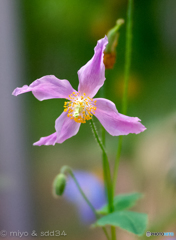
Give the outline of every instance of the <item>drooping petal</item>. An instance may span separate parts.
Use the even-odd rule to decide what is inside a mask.
[[[76,92],[72,87],[68,80],[61,80],[57,78],[53,75],[48,75],[36,80],[29,85],[24,85],[23,87],[15,89],[12,94],[16,96],[20,94],[25,93],[31,91],[36,98],[41,101],[43,100],[55,98],[69,98],[69,95],[74,92]]]
[[[57,133],[56,132],[50,135],[45,137],[41,137],[39,141],[35,142],[33,145],[41,146],[42,145],[55,145],[57,137]]]
[[[139,121],[141,120],[140,119],[136,117],[131,117],[118,113],[118,112],[114,103],[109,100],[101,98],[95,98],[96,102],[96,106],[95,115],[106,130],[107,132],[113,136],[124,135],[128,135],[126,134],[133,133],[138,134],[146,129]]]
[[[68,113],[67,112],[63,112],[56,120],[55,123],[55,127],[57,135],[56,143],[61,143],[65,141],[66,139],[70,138],[75,135],[76,135],[79,130],[81,123],[78,123],[68,117],[67,116]]]
[[[77,134],[78,130],[79,132],[80,123],[75,122],[74,120],[67,117],[68,112],[64,112],[56,119],[55,124],[55,126],[56,132],[48,136],[40,138],[41,139],[33,144],[34,145],[39,145],[37,146],[46,145],[55,145],[55,143],[62,143],[69,138]]]
[[[107,46],[108,40],[106,36],[104,38],[99,40],[97,43],[96,47],[94,49],[94,55],[91,60],[86,63],[78,72],[79,81],[78,92],[79,90],[82,94],[85,93],[90,97],[93,97],[98,91],[100,87],[104,84],[105,78],[105,67],[103,61],[104,51],[106,44]]]

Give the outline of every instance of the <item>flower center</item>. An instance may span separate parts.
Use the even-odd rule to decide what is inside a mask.
[[[96,102],[96,101],[89,97],[84,93],[82,96],[79,91],[78,93],[73,92],[69,97],[71,100],[64,103],[64,110],[65,112],[69,111],[68,112],[67,116],[71,119],[72,119],[76,122],[81,123],[86,123],[86,120],[90,120],[91,119],[93,114],[95,114],[96,106],[95,108]]]

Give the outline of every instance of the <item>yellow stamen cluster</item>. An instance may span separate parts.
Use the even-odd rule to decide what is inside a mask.
[[[93,114],[95,114],[96,106],[95,108],[96,102],[96,101],[89,97],[84,93],[82,96],[79,91],[78,93],[73,92],[69,97],[70,101],[65,102],[64,105],[64,111],[69,113],[67,115],[71,120],[72,118],[75,122],[82,123],[86,123],[86,120],[88,120],[92,119]]]

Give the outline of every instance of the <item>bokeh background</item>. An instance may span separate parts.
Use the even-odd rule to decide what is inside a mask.
[[[75,204],[68,201],[64,197],[60,199],[55,199],[52,194],[52,181],[63,165],[70,165],[74,170],[87,171],[97,176],[100,182],[102,181],[102,173],[101,152],[91,132],[89,123],[83,124],[78,134],[62,144],[56,144],[56,146],[32,146],[40,137],[49,135],[54,132],[54,122],[63,110],[64,99],[56,99],[40,102],[30,93],[15,97],[10,95],[15,88],[30,83],[43,76],[51,74],[61,79],[68,79],[76,90],[78,83],[77,71],[93,56],[93,50],[98,39],[102,38],[115,23],[118,18],[126,18],[127,0],[73,0],[29,0],[0,0],[0,79],[1,83],[0,94],[1,98],[0,107],[1,114],[0,123],[0,198],[0,228],[9,231],[41,231],[64,230],[67,234],[64,238],[72,240],[79,239],[105,239],[101,229],[91,229],[80,217],[79,212]],[[134,0],[133,28],[132,61],[129,88],[129,94],[128,115],[139,117],[148,130],[138,135],[124,136],[122,153],[116,193],[124,193],[138,191],[143,192],[145,196],[133,210],[149,213],[149,222],[147,230],[166,232],[167,231],[176,232],[176,189],[176,46],[176,0]],[[117,50],[117,59],[113,70],[106,70],[105,91],[107,98],[116,103],[117,108],[121,113],[121,102],[123,90],[126,23],[121,27]],[[112,170],[117,148],[118,138],[107,135],[107,149]],[[119,239],[130,240],[139,238],[123,231],[118,232]],[[97,129],[101,132],[101,127],[97,121]],[[99,194],[98,188],[96,193],[98,198]]]

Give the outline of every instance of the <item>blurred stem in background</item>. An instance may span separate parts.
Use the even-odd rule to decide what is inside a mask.
[[[119,33],[120,32],[118,32],[120,28],[124,23],[124,19],[119,19],[116,21],[116,25],[113,28],[108,31],[107,35],[108,39],[108,43],[105,49],[104,54],[104,61],[105,69],[112,69],[114,66],[116,58],[116,48],[118,43]],[[100,93],[100,97],[102,98],[106,98],[105,89],[105,87],[106,81],[103,86],[101,88]],[[103,126],[102,127],[102,141],[104,148],[105,146],[105,130]],[[103,154],[103,160],[105,156]]]
[[[119,139],[119,143],[117,156],[115,164],[114,178],[112,180],[111,178],[110,167],[108,159],[105,150],[105,130],[103,126],[102,127],[102,142],[100,141],[94,124],[91,120],[91,125],[98,143],[99,144],[102,151],[103,171],[104,175],[105,189],[107,193],[108,197],[108,201],[109,213],[113,212],[113,201],[115,185],[117,177],[118,168],[122,145],[122,138],[120,135]],[[108,44],[106,47],[104,54],[104,59],[105,69],[112,69],[114,65],[116,58],[116,48],[118,41],[119,34],[118,31],[121,26],[124,22],[124,20],[122,19],[118,19],[115,26],[107,33],[108,40]],[[123,100],[123,112],[126,113],[127,103],[127,99],[128,83],[129,75],[131,51],[131,23],[132,1],[129,1],[128,6],[127,19],[127,23],[126,46],[126,52],[125,75],[125,84]],[[111,226],[111,234],[112,240],[116,240],[116,231],[115,227]],[[103,86],[100,93],[100,94],[103,99],[105,96],[105,90]]]
[[[126,39],[126,46],[125,61],[125,65],[124,84],[124,89],[122,103],[122,114],[126,114],[127,110],[127,105],[128,89],[129,75],[130,71],[131,59],[131,54],[132,36],[132,14],[133,0],[129,0],[128,2],[127,17]],[[116,158],[115,163],[113,178],[113,189],[115,193],[115,191],[117,178],[121,152],[122,146],[122,142],[123,136],[119,136],[118,146]]]
[[[108,43],[104,52],[104,61],[105,69],[112,69],[114,65],[116,58],[116,48],[118,41],[119,34],[118,31],[121,26],[124,22],[124,20],[122,19],[118,19],[120,20],[117,20],[116,24],[107,34],[108,39]],[[110,213],[113,212],[113,188],[111,175],[110,171],[110,167],[108,159],[105,151],[102,151],[103,170],[104,174],[104,179],[106,191],[108,195],[108,201],[109,211]],[[111,234],[112,240],[115,240],[116,238],[116,231],[115,227],[111,226]],[[102,143],[104,149],[105,147],[105,135],[106,133],[104,128],[102,125]],[[100,93],[102,98],[105,98],[105,87],[103,86]],[[110,178],[109,177],[110,183],[108,184],[106,183],[107,179],[106,175],[109,174]],[[108,168],[108,173],[107,171]]]

